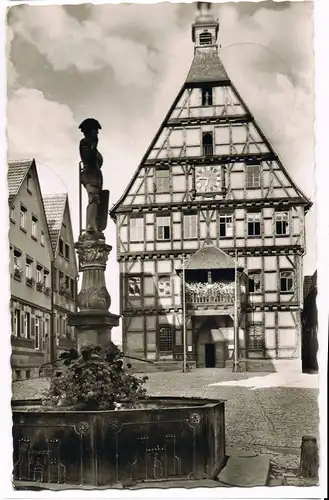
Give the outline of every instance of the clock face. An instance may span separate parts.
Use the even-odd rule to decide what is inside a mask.
[[[211,166],[204,167],[197,167],[195,173],[195,178],[196,190],[199,192],[209,193],[221,191],[221,167]]]

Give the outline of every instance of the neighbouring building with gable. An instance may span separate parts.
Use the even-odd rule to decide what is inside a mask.
[[[11,298],[10,302],[12,355],[11,360],[14,380],[36,377],[40,366],[52,358],[50,339],[51,331],[51,274],[52,250],[35,161],[31,160],[9,162],[8,171],[9,204],[10,218],[9,236],[10,250]]]
[[[68,314],[76,312],[76,303],[78,272],[77,263],[74,246],[74,239],[71,220],[68,196],[65,192],[65,194],[55,194],[43,196],[45,210],[51,242],[53,254],[52,279],[52,303],[54,352],[57,351],[57,357],[65,350],[75,347],[76,343],[74,331],[74,327],[68,326]]]
[[[121,312],[123,319],[123,349],[126,354],[152,360],[160,367],[181,367],[185,323],[187,359],[198,367],[222,366],[231,364],[234,346],[234,329],[238,329],[240,362],[247,370],[301,369],[301,311],[303,303],[303,257],[305,253],[305,215],[312,205],[292,179],[237,90],[220,59],[217,40],[219,24],[212,16],[209,3],[200,6],[192,31],[194,58],[186,80],[123,195],[110,212],[117,227],[117,257],[120,268]]]
[[[10,309],[11,313],[11,332],[12,354],[11,361],[14,380],[38,377],[51,369],[51,365],[45,365],[45,371],[40,372],[41,366],[54,360],[64,351],[76,346],[76,342],[73,328],[68,326],[67,318],[68,314],[76,312],[76,301],[78,272],[68,198],[67,194],[58,194],[42,196],[35,160],[25,160],[23,161],[11,161],[8,165],[8,179],[10,222],[9,233],[10,255],[11,291]]]

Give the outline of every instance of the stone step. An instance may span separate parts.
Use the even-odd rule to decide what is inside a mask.
[[[233,455],[229,457],[226,465],[217,476],[217,479],[222,486],[240,487],[244,487],[267,486],[269,481],[270,461],[269,457],[264,455],[252,456],[237,456]]]

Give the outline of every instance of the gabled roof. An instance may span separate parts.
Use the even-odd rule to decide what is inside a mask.
[[[9,195],[9,204],[11,204],[17,195],[21,186],[25,179],[30,169],[34,163],[34,159],[25,159],[27,160],[9,161],[8,164],[8,171],[7,175]]]
[[[66,204],[67,200],[67,193],[62,193],[60,194],[52,194],[43,196],[43,200],[48,226],[52,248],[54,253],[55,253],[59,237],[63,219]]]
[[[222,250],[213,244],[209,242],[210,243],[205,243],[205,245],[194,253],[185,263],[185,270],[202,270],[229,269],[233,270],[237,266],[238,269],[242,269],[241,268],[236,261]],[[183,266],[181,266],[179,270],[182,270]]]
[[[230,82],[230,79],[226,71],[224,66],[219,57],[217,52],[209,51],[197,51],[194,56],[188,75],[186,79],[186,83],[226,82]]]
[[[235,94],[250,117],[250,121],[255,127],[258,133],[268,148],[275,156],[278,164],[292,186],[296,190],[305,206],[306,211],[313,205],[310,200],[296,184],[292,179],[276,151],[255,119],[249,108],[242,98],[226,71],[219,54],[218,49],[214,50],[214,46],[202,46],[196,48],[193,60],[188,74],[183,86],[174,101],[150,145],[136,170],[122,195],[110,210],[110,216],[115,222],[116,218],[116,211],[125,199],[145,162],[156,143],[172,114],[184,91],[189,88],[208,83],[229,86]],[[203,24],[201,17],[194,26]],[[205,23],[205,26],[214,23],[211,19]],[[209,4],[209,2],[200,2],[200,5],[204,3]],[[219,23],[215,22],[215,25]]]

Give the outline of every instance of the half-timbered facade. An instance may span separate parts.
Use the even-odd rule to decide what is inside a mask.
[[[239,358],[250,369],[277,369],[280,365],[300,367],[303,258],[305,251],[305,215],[311,203],[293,181],[225,70],[218,53],[217,39],[219,26],[212,16],[208,4],[202,4],[192,30],[192,38],[195,45],[194,58],[187,78],[160,128],[123,195],[111,211],[111,215],[117,226],[117,256],[120,268],[121,310],[123,318],[123,350],[130,355],[174,365],[183,357],[183,325],[185,321],[187,358],[198,366],[223,366],[231,361],[234,344],[234,317],[238,318]],[[233,310],[236,301],[238,306],[236,317]]]

